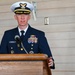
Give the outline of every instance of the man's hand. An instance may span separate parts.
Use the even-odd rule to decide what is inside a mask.
[[[54,65],[54,62],[51,56],[49,59],[48,57],[48,66],[51,67]]]
[[[48,65],[51,69],[55,69],[55,65],[54,61],[52,57],[48,58]]]

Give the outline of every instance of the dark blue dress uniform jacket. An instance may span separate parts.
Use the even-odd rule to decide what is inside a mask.
[[[52,54],[46,39],[44,32],[40,31],[29,26],[27,31],[25,35],[23,40],[23,44],[28,53],[31,51],[33,51],[35,53],[41,53],[46,54],[49,56],[47,57],[52,57]],[[21,36],[19,34],[18,27],[15,28],[10,30],[5,31],[4,35],[2,39],[1,44],[0,54],[12,54],[10,53],[19,54],[24,54],[25,52],[26,51],[22,50],[19,49],[15,40],[15,36],[17,35]],[[35,42],[31,42],[33,41],[28,39],[33,37],[31,36],[34,35],[33,39],[35,37],[38,39],[34,41],[37,41]]]
[[[28,52],[28,54],[31,50],[35,53],[43,53],[48,55],[48,57],[52,57],[52,56],[49,46],[45,37],[45,36],[44,32],[37,30],[29,26],[28,30],[27,31],[23,40],[23,43],[25,48]],[[23,51],[22,51],[18,49],[15,39],[16,34],[17,35],[21,36],[19,34],[18,28],[15,28],[7,31],[5,31],[1,44],[1,48],[0,53],[5,53],[5,54],[9,53],[7,54],[12,53],[13,50],[15,54],[21,53],[25,53],[24,49]],[[28,42],[29,40],[28,39],[33,35],[37,38],[37,42],[36,43],[34,42]]]

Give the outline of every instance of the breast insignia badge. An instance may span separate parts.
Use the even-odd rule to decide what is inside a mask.
[[[30,38],[28,38],[28,43],[37,43],[38,42],[38,38],[34,35],[30,35]]]

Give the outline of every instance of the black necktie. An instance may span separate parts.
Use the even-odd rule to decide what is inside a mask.
[[[22,29],[21,34],[21,39],[23,42],[24,35],[24,31]]]

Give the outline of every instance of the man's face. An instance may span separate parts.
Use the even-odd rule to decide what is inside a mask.
[[[17,21],[19,26],[24,26],[28,25],[28,21],[30,18],[30,14],[15,14],[15,18]]]

